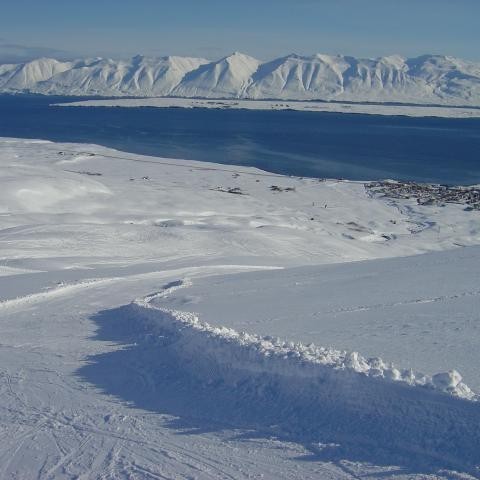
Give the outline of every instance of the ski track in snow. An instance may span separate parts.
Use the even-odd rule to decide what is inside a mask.
[[[362,305],[354,307],[349,307],[341,308],[319,312],[324,314],[339,313],[353,313],[361,311],[369,311],[373,310],[386,309],[394,307],[427,303],[433,303],[464,298],[467,297],[480,295],[480,289],[475,291],[462,292],[447,296],[442,296],[430,298],[420,298],[390,303],[382,303],[371,305]]]
[[[193,275],[196,271],[204,274],[209,271],[216,273],[223,271],[247,271],[276,269],[282,267],[239,265],[215,265],[211,267],[190,267],[185,269],[152,271],[144,274],[128,275],[120,277],[113,277],[94,279],[89,279],[73,283],[66,283],[54,288],[41,292],[31,294],[6,300],[0,301],[0,309],[15,309],[32,306],[59,296],[75,293],[85,289],[91,288],[102,285],[136,279],[137,280],[154,277],[162,277],[169,276],[176,273],[181,273],[187,270]]]

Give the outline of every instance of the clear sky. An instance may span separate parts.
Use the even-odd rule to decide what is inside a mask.
[[[123,57],[141,54],[156,56],[170,54],[200,56],[215,59],[235,51],[241,51],[265,60],[290,53],[307,54],[317,53],[344,54],[370,57],[396,53],[406,56],[434,53],[452,55],[480,61],[480,0],[180,0],[3,0],[0,5],[0,61],[41,56],[71,57],[80,56],[100,56]]]

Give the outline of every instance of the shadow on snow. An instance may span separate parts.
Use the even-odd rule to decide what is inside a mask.
[[[264,438],[292,442],[302,445],[309,453],[298,459],[304,461],[320,461],[336,463],[345,460],[383,466],[397,465],[400,473],[433,473],[441,469],[461,470],[477,475],[480,462],[480,434],[475,433],[480,422],[480,409],[478,404],[436,394],[415,401],[393,416],[378,417],[349,406],[349,401],[326,401],[314,395],[303,395],[299,382],[298,394],[285,395],[283,390],[267,373],[260,373],[253,379],[234,386],[215,378],[203,378],[193,374],[195,358],[179,358],[175,353],[175,340],[167,336],[154,335],[136,322],[130,306],[126,305],[115,309],[102,311],[93,317],[98,329],[94,339],[118,343],[122,349],[89,357],[89,363],[77,372],[80,378],[134,407],[175,417],[167,426],[184,434],[234,431],[233,438],[246,440]],[[442,410],[453,412],[459,421],[439,430],[431,427],[442,420]],[[402,395],[412,389],[390,385],[394,395]],[[418,417],[418,411],[425,411],[424,401],[432,403],[431,414]],[[466,432],[462,432],[462,424],[474,426]],[[292,391],[296,390],[295,382],[305,380],[292,378]],[[436,436],[437,430],[441,432],[440,437]]]

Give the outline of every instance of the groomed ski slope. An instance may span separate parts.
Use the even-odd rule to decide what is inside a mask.
[[[438,207],[369,196],[361,183],[282,177],[253,169],[137,156],[93,146],[5,139],[0,141],[1,199],[0,224],[0,478],[317,478],[336,479],[479,478],[478,356],[472,348],[478,335],[479,294],[475,273],[480,262],[479,213],[455,204]],[[419,355],[402,354],[408,344],[421,350]]]

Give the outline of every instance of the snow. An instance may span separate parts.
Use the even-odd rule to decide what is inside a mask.
[[[222,377],[234,384],[260,372],[261,374],[291,378],[306,378],[308,383],[313,381],[326,382],[325,378],[331,375],[343,377],[345,373],[349,379],[352,375],[357,378],[369,377],[386,380],[386,383],[397,382],[453,395],[460,398],[475,401],[480,399],[468,386],[461,382],[462,378],[458,371],[441,372],[430,376],[414,372],[410,369],[400,370],[378,358],[367,359],[355,352],[344,352],[325,348],[288,342],[270,336],[262,337],[243,332],[239,333],[232,329],[212,326],[207,323],[201,323],[196,315],[187,312],[156,308],[154,302],[182,286],[183,282],[173,282],[173,286],[169,286],[161,292],[136,301],[133,305],[133,317],[143,317],[147,324],[145,328],[163,338],[164,333],[174,335],[176,343],[181,341],[181,345],[175,347],[180,350],[179,354],[196,359],[197,367],[205,355],[209,363],[202,374],[207,376],[209,382],[214,368],[220,368]],[[230,377],[235,376],[234,370],[242,371],[243,379],[231,382]],[[328,392],[333,396],[337,392]]]
[[[202,59],[174,56],[152,59],[140,56],[136,56],[129,61],[114,61],[110,59],[95,58],[62,63],[52,59],[40,59],[20,65],[0,76],[0,88],[5,92],[27,91],[45,94],[67,93],[71,95],[120,95],[124,94],[145,95],[168,95],[183,78],[187,72],[194,70],[208,61]]]
[[[0,71],[0,88],[12,91],[18,91],[34,89],[36,85],[49,80],[53,77],[71,69],[73,63],[67,62],[60,62],[54,59],[42,58],[24,64],[12,65],[6,65]]]
[[[5,93],[18,92],[65,95],[135,96],[144,97],[164,96],[218,98],[227,99],[328,100],[363,102],[391,102],[467,106],[480,106],[480,64],[448,56],[428,55],[407,59],[395,55],[373,59],[318,54],[311,56],[290,55],[265,62],[235,51],[231,56],[210,62],[204,59],[175,57],[151,58],[136,56],[128,61],[97,58],[63,62],[52,59],[40,59],[15,66],[10,65],[0,66],[0,91]]]
[[[480,290],[476,285],[477,270],[473,267],[480,263],[480,249],[476,246],[414,256],[327,265],[290,268],[274,272],[261,272],[230,276],[219,275],[213,279],[197,280],[189,287],[173,293],[162,301],[162,308],[189,312],[215,326],[222,326],[262,336],[271,335],[305,344],[310,343],[350,351],[358,351],[366,357],[381,357],[403,368],[419,369],[426,375],[433,376],[440,370],[458,369],[470,387],[476,391],[480,391],[480,379],[477,366],[478,312],[480,308]]]
[[[176,87],[172,92],[172,95],[183,97],[240,97],[250,84],[252,75],[258,70],[260,62],[252,57],[237,52],[216,62],[203,65],[202,67],[189,73]]]
[[[286,342],[270,336],[261,337],[203,323],[193,314],[156,307],[155,303],[183,285],[177,282],[165,286],[163,291],[136,302],[130,307],[133,311],[127,315],[135,322],[141,338],[147,333],[150,344],[170,351],[175,360],[205,385],[220,384],[235,391],[239,398],[251,389],[257,390],[258,401],[263,401],[266,396],[275,407],[284,402],[297,414],[298,422],[304,426],[314,419],[337,440],[343,436],[367,437],[372,442],[366,431],[376,431],[375,443],[390,441],[391,445],[415,455],[437,458],[446,454],[449,462],[465,468],[470,463],[474,467],[478,457],[478,409],[462,401],[457,405],[453,402],[445,403],[444,394],[470,400],[477,398],[465,384],[461,383],[461,376],[455,371],[440,373],[430,377],[407,370],[401,371],[377,358],[366,359],[354,352],[350,353]],[[413,408],[415,413],[411,418],[406,419],[403,413]],[[445,433],[460,426],[460,432],[445,437]],[[396,431],[397,423],[402,422],[402,433]],[[353,425],[349,424],[360,413],[360,418],[356,418]],[[432,438],[436,440],[432,446],[429,442]],[[438,419],[425,422],[430,417]],[[460,451],[457,458],[453,451]]]
[[[380,478],[479,478],[478,394],[480,387],[477,352],[479,296],[476,274],[480,260],[480,212],[466,210],[462,204],[420,205],[413,199],[390,199],[370,194],[361,182],[286,177],[251,168],[141,156],[95,146],[0,138],[0,472],[6,478],[321,478],[331,479]]]

